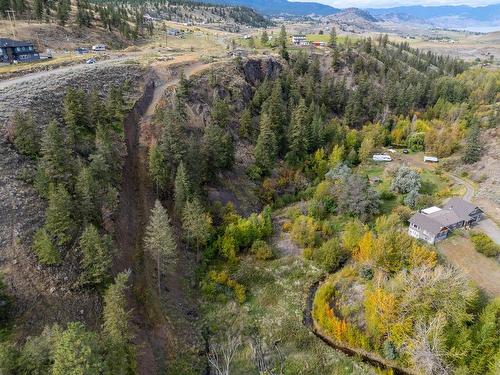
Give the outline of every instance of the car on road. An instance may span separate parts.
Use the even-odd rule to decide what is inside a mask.
[[[86,64],[94,64],[96,63],[96,59],[95,58],[91,58],[87,60],[86,59]]]
[[[407,149],[403,149],[403,151],[401,151],[405,154],[409,154],[409,150]]]

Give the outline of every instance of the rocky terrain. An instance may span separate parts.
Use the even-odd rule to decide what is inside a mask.
[[[127,81],[131,82],[130,102],[140,93],[140,85],[144,72],[140,65],[111,62],[89,66],[80,66],[36,74],[10,81],[1,81],[0,86],[0,173],[0,271],[4,273],[9,292],[15,297],[14,313],[18,318],[18,325],[28,327],[19,331],[35,333],[47,323],[56,322],[62,323],[72,320],[86,321],[92,326],[96,325],[100,314],[97,294],[71,290],[71,282],[75,276],[75,270],[65,267],[48,268],[39,266],[30,248],[31,235],[42,224],[45,204],[26,180],[32,175],[33,165],[31,160],[18,154],[5,137],[10,120],[15,110],[31,110],[40,132],[52,118],[59,118],[63,97],[67,87],[77,87],[88,91],[95,87],[104,96],[113,85],[119,85]]]

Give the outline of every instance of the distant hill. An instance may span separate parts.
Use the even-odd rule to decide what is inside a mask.
[[[342,22],[354,22],[359,21],[376,22],[379,20],[368,12],[364,10],[357,8],[347,8],[340,11],[330,18]]]
[[[265,15],[272,16],[282,15],[301,16],[316,14],[314,15],[324,16],[331,15],[339,12],[339,9],[323,4],[311,2],[292,2],[285,0],[206,0],[206,2],[218,3],[234,5],[239,5],[249,7]]]
[[[474,7],[462,5],[456,6],[404,6],[388,8],[369,8],[365,10],[375,16],[391,14],[397,14],[406,15],[423,19],[429,19],[445,17],[467,18],[479,21],[492,21],[496,19],[500,19],[500,4],[486,6]]]

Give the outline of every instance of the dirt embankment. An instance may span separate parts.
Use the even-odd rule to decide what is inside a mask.
[[[76,320],[85,322],[92,328],[97,328],[100,323],[101,308],[98,293],[73,289],[72,285],[79,272],[74,262],[66,261],[59,267],[46,267],[40,266],[30,248],[32,235],[43,223],[46,203],[37,194],[31,185],[23,180],[23,175],[33,175],[34,162],[19,154],[6,139],[5,130],[11,117],[16,110],[25,111],[30,110],[33,114],[35,122],[41,133],[52,117],[60,119],[63,96],[68,87],[77,87],[88,91],[95,86],[104,96],[112,86],[121,84],[126,80],[131,80],[131,87],[139,87],[144,72],[138,65],[115,64],[78,67],[59,71],[46,72],[26,79],[17,79],[0,84],[0,271],[4,274],[9,293],[14,297],[14,306],[13,313],[16,320],[15,334],[22,336],[26,333],[36,334],[47,324],[57,322],[61,324]],[[133,99],[138,91],[133,90],[129,99]]]

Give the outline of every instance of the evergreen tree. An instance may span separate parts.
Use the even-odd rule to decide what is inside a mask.
[[[261,36],[261,41],[262,45],[266,46],[269,41],[269,39],[268,34],[266,30],[264,30]]]
[[[102,101],[97,90],[93,89],[90,94],[88,101],[88,124],[91,129],[96,129],[99,123],[103,123],[105,119],[103,106]]]
[[[337,36],[335,27],[332,27],[332,28],[329,35],[328,47],[334,49],[336,49],[337,45]]]
[[[310,143],[309,130],[309,125],[307,122],[307,110],[304,99],[301,99],[298,105],[293,112],[291,125],[288,139],[289,149],[287,156],[287,160],[293,164],[294,164],[305,158]]]
[[[465,152],[463,157],[463,161],[468,164],[472,164],[480,160],[481,156],[482,150],[480,142],[480,132],[478,124],[475,122],[471,127],[467,138],[465,148]]]
[[[91,224],[86,227],[79,240],[79,245],[82,255],[80,264],[82,271],[80,279],[83,285],[96,286],[104,284],[108,280],[111,263],[111,255],[110,246],[111,240],[109,236],[101,237],[97,229],[94,225]]]
[[[222,99],[218,97],[215,97],[212,105],[211,112],[211,123],[220,127],[225,128],[229,123],[229,107],[227,103]]]
[[[84,224],[95,223],[99,223],[99,209],[97,199],[99,189],[90,168],[84,165],[80,170],[75,185],[75,190],[78,203],[79,216]]]
[[[161,295],[161,274],[165,269],[168,264],[174,260],[176,248],[176,245],[170,224],[170,219],[165,209],[157,199],[150,216],[144,239],[145,249],[156,262],[157,268],[157,272],[158,294]]]
[[[203,140],[203,151],[207,165],[211,167],[211,172],[213,173],[219,170],[231,167],[234,161],[234,147],[231,135],[218,126],[210,123],[205,129]]]
[[[128,321],[130,317],[130,313],[126,310],[127,304],[126,292],[129,273],[123,272],[116,276],[114,283],[109,286],[104,294],[103,325],[104,341],[106,344],[106,362],[107,368],[105,373],[109,374],[130,375],[135,374],[134,351],[131,341],[132,337]]]
[[[68,133],[70,137],[72,146],[75,146],[80,143],[82,134],[87,127],[88,124],[86,102],[86,98],[85,93],[81,90],[77,90],[72,88],[68,88],[63,103],[63,114],[64,122],[68,130]]]
[[[52,368],[52,375],[93,375],[101,373],[104,368],[104,364],[98,339],[95,333],[87,331],[83,323],[77,322],[68,323],[68,327],[56,338],[53,353],[54,360]]]
[[[240,124],[239,131],[240,137],[245,138],[252,140],[254,139],[254,132],[253,125],[252,116],[250,108],[246,107],[242,114],[240,118]]]
[[[286,142],[284,142],[285,135],[286,119],[286,109],[285,104],[283,100],[282,93],[282,87],[281,83],[278,78],[274,83],[272,89],[271,94],[264,104],[263,107],[263,112],[265,112],[269,118],[271,128],[274,133],[277,146],[282,146],[280,151],[284,151],[284,147]]]
[[[57,4],[57,17],[58,21],[61,26],[65,26],[67,22],[69,19],[71,9],[71,5],[70,0],[59,0]]]
[[[45,229],[51,237],[55,239],[55,243],[60,246],[67,245],[71,240],[75,229],[75,225],[72,216],[73,205],[69,194],[62,184],[59,184],[49,192],[49,199],[48,206],[45,213]]]
[[[175,210],[178,215],[182,215],[183,209],[186,202],[190,197],[191,190],[189,180],[185,169],[182,160],[177,169],[175,181],[175,192],[174,190],[175,198]]]
[[[282,24],[280,31],[278,42],[279,42],[280,52],[281,57],[288,61],[289,59],[289,55],[287,49],[287,39],[288,39],[285,26],[283,25]]]
[[[264,175],[270,173],[274,167],[275,161],[277,154],[277,148],[276,139],[274,133],[271,129],[271,123],[269,118],[266,113],[261,116],[260,127],[260,132],[257,141],[254,153],[255,153],[255,163],[260,170]]]
[[[33,14],[34,18],[38,20],[42,20],[43,16],[44,8],[44,4],[43,0],[35,0],[33,6]]]
[[[162,133],[159,144],[158,146],[164,156],[168,173],[169,182],[171,182],[177,167],[186,152],[186,147],[182,129],[180,117],[175,112],[168,111],[164,116]]]
[[[41,154],[42,156],[39,162],[40,164],[41,170],[50,182],[67,182],[70,176],[71,170],[70,164],[71,162],[71,157],[63,135],[54,119],[48,125],[42,137],[41,144]]]
[[[53,243],[51,238],[45,229],[42,228],[37,231],[33,239],[33,248],[37,256],[38,260],[41,264],[48,265],[56,265],[60,263],[61,259],[59,252]]]
[[[39,138],[36,127],[34,123],[32,114],[30,113],[23,114],[16,110],[13,120],[13,142],[17,149],[23,154],[33,158],[38,155],[40,147]]]
[[[211,219],[209,215],[205,213],[198,199],[194,198],[194,199],[187,201],[183,211],[182,224],[185,234],[186,240],[196,247],[197,254],[199,254],[200,247],[205,245],[209,238],[211,230]]]
[[[164,158],[164,155],[156,144],[152,144],[149,150],[149,174],[152,181],[156,187],[157,193],[165,188],[168,182],[169,178],[169,172],[167,168],[167,164]]]

